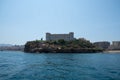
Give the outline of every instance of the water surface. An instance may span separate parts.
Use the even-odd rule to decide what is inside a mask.
[[[66,54],[60,53],[54,54],[56,53],[44,54],[46,53],[38,54],[34,54],[21,52],[13,51],[0,51],[0,80],[120,80],[120,56],[119,52],[118,54],[113,53],[113,54],[106,53],[88,54]]]

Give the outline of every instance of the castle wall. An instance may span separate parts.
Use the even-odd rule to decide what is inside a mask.
[[[65,39],[63,40],[69,41],[74,39],[74,34],[75,33],[71,32],[68,34],[56,34],[46,33],[46,39],[47,41],[54,40]]]

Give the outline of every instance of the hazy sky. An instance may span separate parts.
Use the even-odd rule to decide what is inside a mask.
[[[46,32],[55,33],[65,33],[74,32],[76,38],[83,37],[92,41],[92,42],[97,41],[113,41],[120,40],[120,0],[0,0],[0,43],[17,44],[25,44],[27,40],[28,41],[39,39],[42,37],[45,39],[45,34]]]

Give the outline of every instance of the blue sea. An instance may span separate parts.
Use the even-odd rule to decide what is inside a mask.
[[[37,54],[27,53],[16,51],[0,51],[0,80],[120,80],[120,54],[118,53],[97,53],[79,54],[73,53],[69,54],[59,53],[45,53]]]

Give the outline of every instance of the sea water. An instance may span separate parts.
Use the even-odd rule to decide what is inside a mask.
[[[66,54],[64,53],[40,53],[42,54],[27,53],[16,51],[0,51],[0,80],[120,80],[120,54],[118,53],[96,53],[81,54],[77,53]]]

